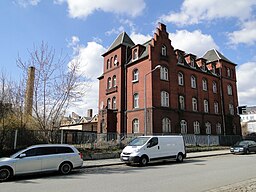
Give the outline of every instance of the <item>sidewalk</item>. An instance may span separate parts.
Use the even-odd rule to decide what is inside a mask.
[[[125,164],[119,158],[116,158],[112,159],[108,159],[92,160],[88,160],[84,161],[83,166],[84,168],[97,167],[107,166],[116,165]],[[225,155],[230,154],[230,151],[228,150],[217,150],[215,151],[211,151],[199,152],[187,153],[187,155],[186,159],[190,159],[197,158],[213,156]]]

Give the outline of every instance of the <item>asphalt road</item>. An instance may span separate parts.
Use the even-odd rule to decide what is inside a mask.
[[[22,177],[17,177],[8,182],[0,184],[0,192],[5,192],[9,191],[16,192],[46,192],[73,192],[71,191],[80,192],[129,192],[133,191],[148,192],[154,191],[161,192],[187,192],[196,192],[213,191],[215,192],[231,190],[233,186],[237,188],[245,188],[241,185],[248,185],[248,182],[253,181],[255,184],[256,174],[256,168],[255,164],[256,160],[256,154],[249,155],[229,155],[185,160],[184,163],[180,164],[173,162],[160,163],[152,164],[146,167],[119,165],[107,167],[102,167],[88,168],[75,171],[70,175],[62,176],[57,174],[37,175]]]

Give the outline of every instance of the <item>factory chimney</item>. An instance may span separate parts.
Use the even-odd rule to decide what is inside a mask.
[[[34,91],[34,87],[35,71],[35,67],[31,67],[33,66],[29,67],[28,72],[28,77],[26,86],[25,103],[25,115],[32,115],[33,98]]]

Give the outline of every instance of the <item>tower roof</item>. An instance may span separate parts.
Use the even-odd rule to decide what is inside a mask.
[[[234,64],[233,62],[228,59],[218,51],[215,49],[213,49],[208,51],[204,54],[203,58],[207,60],[209,62],[217,61],[219,60],[223,60],[230,63]]]
[[[131,47],[135,45],[133,41],[131,39],[127,34],[126,32],[122,32],[115,40],[109,48],[107,52],[108,52],[120,45],[127,45]]]

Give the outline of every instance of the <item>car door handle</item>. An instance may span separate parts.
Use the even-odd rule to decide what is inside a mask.
[[[160,148],[160,146],[158,146],[158,151]]]

